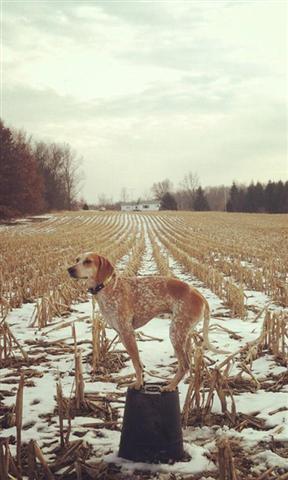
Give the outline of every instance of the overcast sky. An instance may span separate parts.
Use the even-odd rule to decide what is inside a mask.
[[[91,203],[100,193],[118,199],[124,186],[133,198],[148,192],[154,182],[169,178],[177,188],[185,174],[191,171],[199,176],[202,186],[223,184],[230,185],[233,180],[243,182],[287,179],[287,0],[169,1],[111,1],[18,1],[2,1],[2,45],[4,62],[2,92],[2,117],[6,125],[24,129],[38,139],[69,143],[83,159],[82,168],[85,174],[83,196]]]

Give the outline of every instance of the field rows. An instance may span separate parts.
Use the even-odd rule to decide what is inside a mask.
[[[276,234],[269,224],[264,233],[262,228],[261,238],[256,237],[253,222],[237,234],[237,244],[233,238],[235,234],[233,221],[230,232],[223,228],[220,221],[215,224],[209,221],[203,228],[203,220],[197,215],[192,218],[188,214],[176,215],[152,215],[142,216],[114,213],[109,215],[100,213],[93,215],[88,213],[79,215],[52,216],[45,221],[14,227],[2,232],[0,238],[1,263],[0,296],[13,307],[40,297],[52,290],[67,284],[70,288],[72,283],[67,277],[64,266],[69,264],[74,260],[75,252],[94,250],[107,255],[115,262],[133,247],[134,238],[140,235],[144,225],[156,237],[177,255],[181,256],[187,267],[193,269],[195,274],[203,280],[206,275],[208,286],[217,289],[214,283],[223,284],[218,291],[225,297],[225,290],[234,290],[244,304],[243,293],[244,288],[263,292],[283,306],[288,306],[288,289],[287,285],[288,255],[286,246],[287,236],[283,223]],[[240,305],[234,307],[236,314],[244,315],[244,307]]]
[[[287,405],[287,248],[287,216],[222,214],[164,213],[76,212],[50,215],[11,226],[0,226],[0,315],[0,361],[1,367],[0,412],[1,438],[6,438],[12,455],[17,456],[15,441],[17,426],[15,407],[20,375],[24,375],[24,404],[21,425],[22,443],[32,449],[32,458],[39,446],[50,467],[55,479],[76,480],[94,462],[93,478],[125,479],[137,469],[142,471],[140,478],[186,479],[225,478],[217,461],[217,455],[233,456],[238,480],[260,479],[267,471],[266,479],[286,478],[288,449]],[[180,384],[180,400],[183,417],[185,449],[191,460],[173,465],[136,465],[117,457],[126,383],[133,379],[133,369],[113,330],[106,328],[95,304],[83,282],[70,279],[66,271],[80,252],[95,251],[108,257],[122,275],[141,275],[158,274],[178,277],[200,290],[209,302],[212,314],[210,340],[217,348],[230,350],[231,355],[204,353],[201,347],[201,325],[192,339],[191,371],[186,382]],[[151,381],[169,378],[175,370],[173,352],[169,339],[167,321],[157,317],[137,334],[141,358],[145,366],[145,379]],[[76,452],[63,468],[62,456],[74,448]],[[59,408],[63,415],[61,426]],[[59,456],[59,442],[63,445]]]

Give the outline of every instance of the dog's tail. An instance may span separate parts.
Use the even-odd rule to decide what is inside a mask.
[[[223,350],[218,349],[211,344],[209,340],[209,336],[208,334],[209,330],[210,314],[210,310],[208,302],[205,299],[204,307],[204,311],[203,332],[203,344],[204,348],[216,353],[227,354],[231,353],[231,352]]]

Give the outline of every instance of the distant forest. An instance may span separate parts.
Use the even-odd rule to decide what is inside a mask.
[[[69,144],[49,143],[35,140],[25,132],[6,127],[0,119],[0,219],[7,219],[27,214],[35,214],[55,210],[69,210],[89,207],[84,200],[79,200],[79,193],[81,189],[82,177],[80,169],[82,159],[72,149]],[[288,213],[288,182],[252,183],[248,186],[240,185],[235,182],[229,187],[222,185],[202,188],[197,175],[190,172],[185,175],[178,189],[174,189],[171,181],[167,179],[154,183],[151,189],[151,198],[158,200],[162,210],[215,211],[270,213]],[[93,206],[97,208],[102,207],[109,209],[120,209],[121,203],[128,200],[125,187],[121,194],[121,201],[116,202],[101,195]]]
[[[181,188],[173,192],[171,182],[167,179],[153,185],[152,189],[156,198],[160,201],[161,209],[176,210],[212,211],[217,211],[260,213],[288,213],[288,181],[284,182],[280,181],[276,182],[269,181],[266,185],[259,182],[255,184],[252,182],[249,186],[237,185],[235,181],[230,188],[223,186],[202,188],[199,184],[198,176],[190,173],[184,177],[184,181]]]
[[[0,157],[0,218],[10,218],[25,214],[34,214],[46,211],[72,209],[77,202],[77,196],[80,189],[81,179],[79,168],[81,161],[68,144],[47,143],[40,141],[35,141],[23,131],[15,130],[5,127],[3,121],[0,120],[0,142],[1,146]]]
[[[237,186],[234,182],[230,190],[229,199],[227,203],[227,211],[235,212],[278,213],[288,213],[288,182],[283,183],[282,181],[275,182],[269,181],[265,186],[260,183],[252,183],[247,187]]]

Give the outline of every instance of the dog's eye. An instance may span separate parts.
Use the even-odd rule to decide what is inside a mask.
[[[82,263],[84,264],[88,264],[92,263],[92,260],[91,259],[87,259]]]

